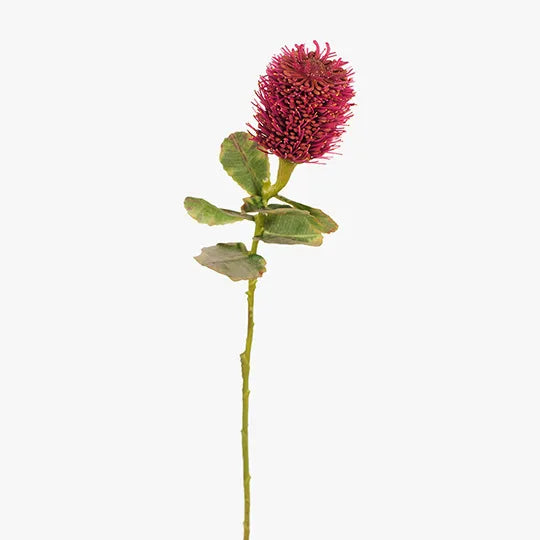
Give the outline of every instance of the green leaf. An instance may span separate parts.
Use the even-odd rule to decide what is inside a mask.
[[[254,220],[253,216],[236,212],[231,210],[221,209],[201,198],[187,197],[184,201],[184,206],[190,216],[200,223],[211,225],[220,225],[227,224],[239,221],[243,219]]]
[[[258,149],[257,144],[249,139],[249,134],[245,132],[235,132],[225,139],[221,145],[220,160],[226,172],[244,189],[251,195],[262,195],[262,191],[263,181],[269,178],[270,174],[270,169],[268,155]]]
[[[262,197],[258,195],[253,195],[255,196],[247,197],[243,199],[244,203],[241,208],[242,212],[255,212],[262,208],[263,208]]]
[[[319,246],[322,242],[322,236],[318,224],[315,220],[308,212],[292,208],[279,208],[265,211],[264,224],[264,229],[262,235],[258,238],[263,241],[268,243],[287,244],[303,244],[313,246]]]
[[[270,214],[274,213],[283,214],[283,210],[294,210],[298,214],[302,214],[310,216],[309,212],[305,210],[294,209],[294,208],[288,205],[270,204],[266,207],[262,208],[258,210],[259,213],[266,214]]]
[[[256,195],[249,197],[243,199],[244,203],[241,208],[241,212],[250,212],[271,213],[269,212],[276,209],[287,208],[293,208],[289,205],[279,204],[269,204],[265,207],[263,204],[261,196]]]
[[[308,211],[314,219],[315,219],[319,226],[319,230],[324,233],[330,233],[335,232],[338,228],[338,224],[329,216],[321,210],[316,208],[311,207],[291,200],[283,196],[279,195],[275,197],[284,202],[289,204],[298,209]]]
[[[285,208],[293,208],[289,205],[287,205],[279,204],[272,203],[267,205],[266,210],[271,210]]]
[[[266,262],[263,257],[255,254],[250,254],[243,243],[219,243],[214,246],[203,248],[200,255],[194,257],[200,264],[227,276],[234,281],[255,279],[263,275],[266,269]]]

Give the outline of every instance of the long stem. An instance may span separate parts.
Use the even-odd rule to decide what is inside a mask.
[[[243,468],[244,504],[244,540],[249,540],[250,530],[250,485],[249,452],[248,429],[249,401],[249,384],[250,362],[251,346],[253,338],[253,328],[254,324],[253,317],[254,295],[256,284],[256,280],[250,280],[247,293],[248,299],[248,327],[245,350],[241,355],[242,383],[242,446]]]
[[[242,445],[244,500],[244,540],[249,540],[250,534],[250,508],[251,504],[250,491],[249,444],[248,430],[249,412],[249,398],[250,392],[249,385],[250,363],[254,323],[254,298],[257,279],[253,279],[248,282],[247,300],[248,304],[247,337],[244,352],[240,354],[241,361],[242,383]],[[276,183],[270,187],[269,191],[263,193],[263,207],[267,204],[269,198],[278,194],[288,182],[296,164],[280,158]],[[264,230],[264,216],[260,212],[255,219],[255,229],[250,254],[256,254],[260,237]]]
[[[250,532],[250,486],[249,451],[248,425],[249,415],[249,396],[250,392],[249,385],[250,363],[251,351],[253,338],[254,318],[254,295],[257,282],[257,278],[248,281],[247,299],[248,305],[248,311],[247,332],[245,348],[244,352],[240,355],[241,359],[242,385],[242,446],[243,468],[244,504],[244,540],[249,540]],[[257,237],[262,234],[263,226],[263,216],[258,213],[255,223],[255,232],[254,236]],[[255,254],[258,246],[258,238],[253,238],[250,254]]]

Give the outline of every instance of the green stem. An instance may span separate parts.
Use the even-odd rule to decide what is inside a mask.
[[[242,381],[242,445],[243,467],[244,505],[244,521],[243,525],[244,529],[244,540],[249,540],[250,530],[250,482],[248,432],[249,396],[249,383],[250,361],[251,348],[253,337],[253,328],[254,324],[253,319],[254,295],[257,279],[249,280],[247,296],[248,296],[248,327],[245,350],[241,355]]]
[[[279,163],[277,175],[276,183],[271,186],[266,196],[266,200],[267,200],[276,195],[286,186],[291,176],[292,172],[297,164],[293,162],[280,158],[279,159]]]
[[[241,361],[242,383],[242,447],[243,469],[244,503],[244,533],[243,540],[249,540],[250,534],[250,509],[251,505],[250,490],[249,445],[248,429],[249,413],[249,398],[250,392],[249,385],[250,363],[254,323],[254,298],[257,279],[253,279],[248,282],[247,300],[248,304],[247,337],[244,352],[240,354]],[[262,202],[265,207],[270,198],[278,194],[286,185],[296,164],[280,158],[276,182],[267,191],[263,190]],[[264,216],[261,212],[255,218],[255,229],[250,254],[256,254],[260,237],[264,230]]]
[[[253,338],[254,316],[254,297],[257,279],[253,279],[248,282],[247,300],[248,305],[247,337],[244,351],[241,355],[242,389],[242,447],[243,469],[244,503],[244,540],[249,540],[250,532],[250,486],[249,451],[248,425],[249,415],[249,396],[250,392],[249,385],[250,363],[251,351]],[[255,231],[250,253],[256,254],[259,240],[256,238],[262,234],[263,230],[263,221],[264,217],[262,214],[258,214],[255,220]]]

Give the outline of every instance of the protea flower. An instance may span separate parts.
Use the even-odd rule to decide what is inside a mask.
[[[249,452],[249,414],[251,353],[253,341],[255,292],[258,281],[266,270],[266,260],[258,253],[259,243],[290,245],[320,246],[324,235],[336,232],[338,224],[321,209],[286,198],[281,192],[286,186],[296,165],[325,158],[335,150],[350,116],[351,98],[355,95],[352,86],[352,72],[341,59],[336,59],[327,43],[323,51],[315,41],[315,51],[308,51],[304,45],[296,45],[294,49],[283,48],[280,54],[274,57],[259,81],[257,99],[254,103],[258,126],[249,133],[244,131],[231,133],[222,143],[219,158],[225,171],[249,196],[244,198],[240,212],[218,207],[202,198],[186,197],[184,205],[190,216],[199,222],[211,226],[228,224],[244,220],[253,224],[254,228],[250,236],[251,246],[249,250],[243,242],[233,241],[203,248],[200,255],[195,258],[200,264],[235,281],[247,280],[247,331],[244,351],[240,355],[242,383],[242,428],[241,432],[244,499],[243,540],[250,539],[251,483]],[[279,157],[279,164],[274,183],[272,179],[269,156],[270,152]]]
[[[303,163],[317,160],[326,156],[337,148],[346,123],[352,115],[349,108],[353,105],[350,101],[354,95],[352,84],[352,69],[346,68],[347,63],[330,51],[329,43],[323,50],[315,40],[315,50],[309,51],[305,45],[296,45],[292,50],[286,47],[272,59],[266,70],[266,74],[260,77],[256,94],[258,99],[253,102],[258,127],[248,126],[253,131],[249,133],[262,150],[294,163]]]

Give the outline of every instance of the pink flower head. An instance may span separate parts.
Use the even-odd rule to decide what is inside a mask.
[[[323,50],[315,40],[315,51],[307,50],[305,45],[296,45],[292,50],[284,46],[280,54],[274,56],[267,68],[266,73],[260,77],[256,94],[258,99],[253,103],[258,127],[249,126],[255,133],[249,133],[263,151],[295,163],[302,163],[320,159],[337,148],[346,123],[352,115],[350,101],[354,95],[352,84],[352,69],[345,68],[347,62],[335,58],[336,54],[330,51],[329,43]]]

